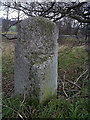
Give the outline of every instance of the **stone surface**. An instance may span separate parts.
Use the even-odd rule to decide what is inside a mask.
[[[0,30],[0,120],[2,119],[2,35],[1,37],[2,29],[2,20],[0,18],[0,27],[1,25]]]
[[[58,75],[57,73],[57,69],[58,61],[57,63],[58,55],[58,45],[57,41],[58,37],[58,29],[56,25],[52,22],[42,17],[31,17],[21,22],[19,26],[18,40],[16,41],[15,50],[15,93],[26,94],[33,98],[37,98],[39,101],[40,102],[44,101],[50,97],[56,94],[57,86],[57,79]]]

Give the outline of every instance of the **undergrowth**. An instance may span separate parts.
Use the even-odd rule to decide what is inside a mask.
[[[56,98],[49,101],[46,105],[42,104],[37,106],[36,108],[36,106],[32,106],[32,104],[22,100],[21,102],[19,97],[12,97],[10,98],[4,98],[3,101],[4,101],[3,106],[3,118],[20,118],[24,119],[29,118],[58,118],[67,119],[67,118],[71,120],[76,119],[74,118],[80,119],[89,120],[89,107],[90,107],[88,99],[80,99],[78,100],[77,98],[71,99],[73,100],[66,101],[64,98],[60,97],[57,99]]]

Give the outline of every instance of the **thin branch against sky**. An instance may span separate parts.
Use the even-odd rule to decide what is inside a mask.
[[[10,4],[10,2],[3,3],[6,10],[5,12],[4,11],[1,11],[1,15],[3,15],[3,17],[6,17],[7,16],[7,11],[9,13],[9,16],[8,16],[10,20],[12,17],[14,17],[14,16],[17,17],[18,16],[18,11],[20,11],[20,14],[19,15],[23,12],[24,14],[26,14],[27,16],[34,16],[34,14],[37,16],[37,15],[43,16],[43,17],[47,17],[46,13],[49,15],[49,20],[51,16],[51,19],[56,19],[54,22],[62,18],[62,17],[65,17],[65,15],[67,15],[68,14],[69,16],[74,18],[77,19],[77,16],[74,15],[77,13],[78,15],[81,15],[81,17],[84,17],[81,14],[79,14],[79,12],[77,12],[78,11],[78,9],[80,6],[83,6],[83,4],[86,4],[87,2],[81,2],[81,3],[78,3],[79,2],[79,0],[75,0],[76,2],[75,2],[75,6],[74,3],[71,2],[71,1],[73,1],[73,0],[68,0],[69,1],[68,3],[65,3],[66,0],[64,0],[64,3],[61,2],[59,2],[62,5],[58,7],[57,4],[58,2],[53,2],[53,3],[49,2],[49,6],[52,6],[50,8],[48,7],[48,8],[46,8],[44,6],[48,4],[48,2],[45,3],[43,2],[43,3],[38,3],[38,2],[35,2],[35,7],[34,8],[32,7],[32,3],[30,3],[30,1],[28,2],[28,4],[26,2],[21,2],[19,6],[19,2],[16,3],[15,0],[12,0],[12,3]],[[57,10],[55,10],[55,7],[57,7],[58,10],[58,14],[55,14],[55,11],[57,11]],[[77,8],[76,13],[74,11],[72,15],[72,11],[71,10],[74,10],[75,11],[75,9],[74,8],[76,7]],[[61,7],[64,4],[67,7],[64,10],[63,7]],[[15,9],[15,11],[13,13],[11,13],[11,9]],[[42,7],[43,7],[43,12],[42,12]],[[78,19],[81,19],[80,16],[79,17]],[[39,7],[36,7],[37,4]],[[50,11],[50,10],[52,10],[53,7],[53,11]],[[62,8],[62,12],[61,11],[60,9]],[[53,11],[54,11],[54,15],[53,15]],[[30,6],[29,6],[31,4],[31,9]],[[85,11],[83,12],[84,15]],[[82,10],[81,10],[81,13],[82,13]],[[58,17],[58,19],[55,18]],[[70,4],[69,2],[71,2]],[[53,3],[55,4],[53,5]],[[9,6],[8,4],[10,4]],[[55,1],[55,0],[52,0]],[[32,10],[33,10],[33,13]],[[70,11],[71,11],[71,14]],[[15,3],[13,4],[13,3]],[[43,4],[41,5],[41,4]],[[66,4],[68,4],[66,5]],[[29,5],[27,6],[27,5]],[[21,12],[21,11],[23,11]],[[61,13],[63,13],[61,14]],[[40,1],[40,0],[39,0]],[[56,0],[57,1],[57,0]],[[58,0],[59,1],[59,0]],[[63,0],[62,0],[63,1]],[[59,8],[59,9],[58,8]],[[41,10],[40,9],[41,9]],[[49,12],[48,11],[49,11]],[[41,12],[41,13],[40,13]],[[70,15],[71,15],[71,16]],[[52,18],[53,17],[53,18]]]
[[[20,2],[67,2],[65,3],[70,2],[89,2],[89,0],[2,0],[2,2],[15,2],[13,1]]]

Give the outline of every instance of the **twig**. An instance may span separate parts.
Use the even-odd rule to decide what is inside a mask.
[[[87,78],[88,80],[88,74],[84,79],[83,81],[82,88],[84,87],[84,82]]]
[[[66,99],[67,100],[71,99],[75,97],[82,92],[81,91],[81,90],[72,96]]]
[[[67,98],[68,96],[64,88],[65,77],[65,74],[64,76],[64,82],[61,80],[63,87],[63,88],[62,88],[64,93]]]
[[[20,106],[20,108],[23,104],[25,100],[25,95],[24,93],[24,98]]]
[[[24,120],[22,115],[12,108],[6,105],[0,104],[0,106],[2,106],[8,108],[12,110],[16,113],[17,113],[20,118]]]
[[[16,37],[14,37],[10,38],[5,35],[7,34],[2,34],[2,36],[9,40],[13,40],[18,38]]]
[[[85,71],[78,77],[74,83],[75,85],[79,80],[88,70]],[[72,88],[74,87],[73,85]]]
[[[78,81],[88,70],[85,71],[78,77],[74,83],[75,85]]]
[[[63,91],[66,96],[67,98],[68,96],[64,88],[64,82],[62,82],[63,87]]]
[[[29,114],[31,115],[31,107],[29,107],[30,111],[25,107],[27,106],[24,106],[24,107]]]
[[[80,89],[82,88],[75,83],[73,83],[73,82],[66,79],[66,81],[67,81],[72,84],[76,86]]]
[[[24,98],[22,102],[21,103],[20,107],[18,111],[18,113],[20,112],[20,108],[21,108],[25,100],[25,95],[24,93]],[[23,114],[26,119],[26,116],[23,112]],[[18,114],[16,115],[18,116]]]
[[[74,90],[65,88],[65,90],[75,92],[80,90]]]

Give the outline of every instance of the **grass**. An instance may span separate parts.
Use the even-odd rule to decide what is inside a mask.
[[[67,118],[71,119],[80,118],[88,118],[89,113],[88,112],[89,109],[87,107],[88,102],[83,100],[77,101],[72,104],[70,101],[63,100],[65,99],[63,98],[64,99],[60,98],[58,99],[54,99],[49,102],[48,105],[43,108],[43,112],[42,109],[42,107],[39,115],[39,118],[62,118],[66,119]]]
[[[15,39],[17,35],[17,32],[12,31],[14,32],[9,31],[5,32],[2,32],[1,34],[4,42],[4,39],[6,42],[6,38],[11,39],[11,41],[14,37]]]
[[[75,118],[80,119],[85,119],[89,120],[89,101],[87,97],[83,97],[86,96],[88,94],[88,90],[87,86],[83,88],[81,93],[82,97],[75,96],[77,97],[74,98],[66,101],[64,95],[59,95],[58,99],[56,98],[54,98],[49,101],[45,104],[36,105],[31,103],[27,98],[28,97],[22,97],[18,96],[10,97],[10,93],[13,89],[14,71],[14,42],[12,41],[3,41],[2,44],[3,48],[2,53],[2,73],[3,79],[2,77],[3,87],[3,92],[7,94],[3,94],[3,112],[3,118],[21,118],[26,119],[27,117],[30,118],[53,118],[57,119],[57,118],[74,120]],[[87,64],[88,56],[85,50],[85,46],[79,46],[71,47],[67,45],[63,45],[59,47],[59,55],[58,60],[59,64],[58,66],[59,78],[61,78],[62,79],[65,74],[66,79],[72,80],[72,81],[76,79],[81,73],[87,69]]]
[[[83,73],[83,71],[85,71],[88,67],[88,55],[86,51],[85,50],[85,46],[81,45],[83,46],[78,46],[72,47],[68,45],[61,45],[63,46],[59,47],[58,63],[59,78],[62,79],[64,74],[66,78],[66,79],[70,80],[74,81],[72,80],[78,79],[76,78],[80,76],[79,75]]]
[[[17,35],[17,32],[13,32],[9,31],[8,32],[4,32],[1,34],[13,34]]]
[[[58,57],[59,61],[59,69],[60,69],[64,70],[69,68],[70,69],[74,66],[77,68],[79,66],[83,67],[86,63],[87,65],[88,57],[88,56],[85,50],[85,46],[82,46],[78,47],[78,46],[71,48],[69,48],[69,46],[63,49],[62,47],[59,47],[59,59]]]
[[[77,99],[73,99],[72,101],[67,101],[63,98],[59,98],[57,99],[55,98],[50,101],[45,105],[42,104],[37,106],[37,107],[32,106],[31,104],[25,101],[24,101],[22,105],[22,102],[18,97],[14,97],[16,98],[5,98],[4,100],[4,104],[2,104],[6,107],[3,108],[3,117],[6,118],[19,118],[19,117],[24,119],[27,118],[50,118],[69,119],[71,120],[76,118],[78,119],[82,119],[86,120],[85,119],[89,120],[89,110],[90,104],[89,106],[88,100],[81,99],[77,101]]]
[[[82,36],[79,37],[75,36],[71,36],[65,37],[65,35],[62,39],[62,37],[58,40],[60,44],[61,43],[63,45],[71,45],[73,46],[78,45],[76,46],[80,45],[85,44],[85,38]]]
[[[2,52],[2,76],[3,76],[2,80],[3,80],[2,84],[3,92],[5,92],[7,95],[7,91],[10,92],[13,88],[14,73],[14,43],[11,41],[4,41],[6,42],[2,42],[2,49],[3,47]]]
[[[2,67],[3,73],[8,74],[13,74],[14,72],[13,73],[14,61],[14,43],[12,41],[8,41],[6,42],[2,42],[2,48],[3,46],[2,55],[2,65],[3,63]],[[7,70],[7,68],[8,68],[8,69]]]
[[[16,96],[15,97],[11,97],[7,98],[3,97],[3,102],[4,100],[3,105],[3,110],[2,111],[4,118],[17,118],[19,115],[20,114],[24,112],[25,108],[25,106],[28,104],[25,102],[24,101],[22,105],[20,99],[20,98]]]

